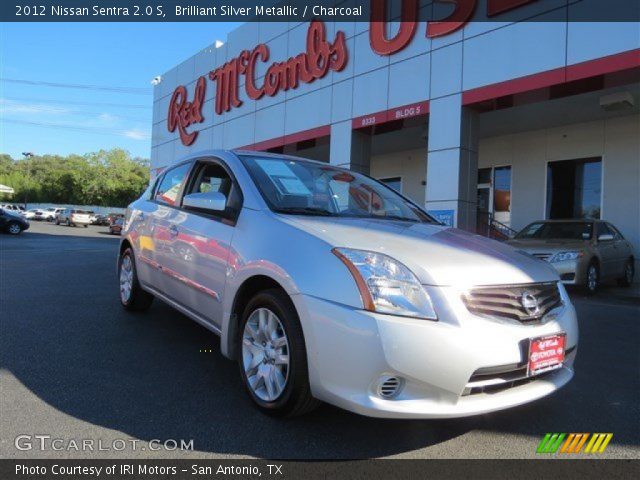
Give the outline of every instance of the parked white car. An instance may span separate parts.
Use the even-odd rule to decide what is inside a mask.
[[[45,218],[48,221],[55,221],[58,215],[59,214],[65,210],[65,208],[57,208],[51,207],[44,210]]]
[[[25,212],[23,216],[27,219],[32,220],[37,218],[35,217],[39,217],[36,219],[41,219],[44,215],[43,211],[39,209],[30,209]]]
[[[87,211],[78,209],[65,209],[61,212],[57,214],[55,221],[56,225],[65,224],[68,226],[76,226],[81,225],[87,228],[90,223],[90,215]]]
[[[169,168],[127,209],[118,263],[120,301],[127,310],[144,310],[156,296],[221,337],[221,353],[239,363],[241,378],[249,396],[264,413],[293,416],[309,411],[321,400],[363,415],[400,418],[437,418],[475,415],[523,404],[551,394],[571,381],[578,340],[576,313],[557,273],[549,264],[498,242],[439,224],[422,209],[384,184],[358,173],[319,162],[253,152],[210,151],[195,155]]]
[[[24,216],[26,212],[24,207],[20,205],[10,204],[2,204],[1,206],[0,204],[0,209],[10,212],[16,213]]]

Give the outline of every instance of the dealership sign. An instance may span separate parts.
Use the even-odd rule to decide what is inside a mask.
[[[312,20],[309,25],[304,51],[284,61],[271,63],[262,79],[258,81],[256,74],[258,62],[267,63],[270,59],[270,50],[267,44],[259,44],[251,50],[244,50],[236,57],[209,72],[208,77],[215,85],[215,113],[219,115],[241,106],[243,102],[240,98],[240,86],[243,80],[247,98],[256,101],[266,96],[273,97],[280,92],[298,88],[301,83],[311,83],[326,76],[330,71],[341,72],[346,66],[349,58],[344,31],[337,31],[334,40],[327,39],[325,24],[319,20]],[[371,0],[371,19],[369,31],[370,47],[379,55],[391,55],[405,48],[414,37],[418,23],[418,0],[402,0],[400,27],[393,37],[387,37],[386,0]],[[204,121],[203,109],[206,87],[206,76],[200,76],[196,82],[193,100],[189,100],[186,87],[182,85],[175,88],[169,104],[167,127],[170,132],[178,131],[182,143],[187,146],[193,144],[199,132],[187,130],[193,125]],[[440,0],[446,3],[454,3],[454,12],[446,18],[437,22],[427,22],[426,36],[432,38],[447,35],[461,28],[468,23],[476,10],[478,0]],[[487,0],[487,18],[538,0]]]
[[[209,77],[216,85],[215,111],[218,115],[242,104],[238,94],[240,77],[244,75],[246,95],[254,101],[266,96],[274,96],[279,92],[297,88],[300,83],[310,83],[325,76],[330,71],[339,72],[345,68],[348,58],[345,35],[343,31],[338,31],[332,43],[326,39],[326,29],[323,22],[315,20],[310,23],[306,39],[306,51],[283,62],[272,63],[268,69],[261,85],[257,84],[255,76],[257,61],[266,62],[270,59],[270,51],[268,45],[260,44],[251,51],[247,50],[242,51],[239,56],[229,61],[222,66],[210,72]]]

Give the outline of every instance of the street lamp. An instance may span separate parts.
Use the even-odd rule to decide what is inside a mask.
[[[34,157],[34,153],[30,152],[22,152],[23,157],[24,155],[24,160],[26,160],[32,157]],[[26,209],[27,211],[28,190],[29,189],[25,188],[24,207],[26,212]],[[30,166],[27,162],[27,175],[30,180],[31,177]]]

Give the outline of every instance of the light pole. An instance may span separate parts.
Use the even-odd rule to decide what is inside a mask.
[[[24,199],[24,207],[25,211],[27,210],[28,190],[29,189],[25,188]],[[25,161],[34,156],[34,153],[30,152],[22,152]],[[26,166],[27,170],[27,175],[29,179],[29,181],[31,176],[30,173],[30,166],[27,162]]]

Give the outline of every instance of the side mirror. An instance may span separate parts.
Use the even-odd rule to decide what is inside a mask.
[[[598,241],[610,241],[614,240],[614,236],[610,234],[602,234],[598,236]]]
[[[226,207],[227,199],[223,193],[217,192],[207,192],[203,193],[194,193],[183,196],[183,206],[187,208],[191,208],[208,211],[219,212],[224,211]]]

